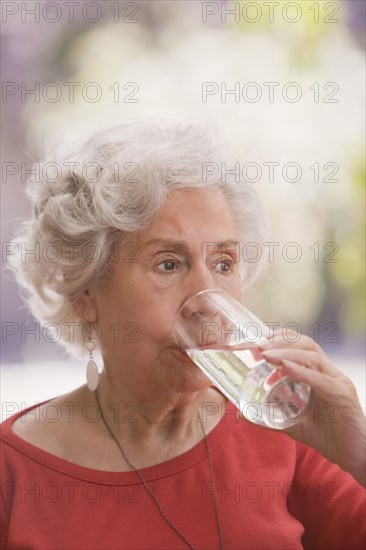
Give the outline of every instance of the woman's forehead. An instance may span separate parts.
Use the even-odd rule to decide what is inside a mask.
[[[203,239],[207,238],[220,242],[236,240],[236,233],[234,225],[234,221],[228,206],[221,192],[214,190],[195,191],[184,193],[176,192],[170,194],[153,223],[138,235],[141,246],[145,246],[151,242],[152,244],[168,240],[176,242],[177,246],[182,245],[193,236]]]

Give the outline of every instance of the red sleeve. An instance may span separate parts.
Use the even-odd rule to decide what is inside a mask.
[[[288,507],[290,511],[304,525],[305,531],[301,541],[305,550],[364,550],[366,546],[366,491],[353,477],[336,465],[328,461],[313,449],[297,442],[297,458],[294,482],[288,493]]]
[[[5,550],[7,545],[7,539],[9,526],[9,522],[8,518],[3,499],[2,486],[0,489],[0,550]]]

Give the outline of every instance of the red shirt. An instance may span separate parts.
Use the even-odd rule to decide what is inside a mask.
[[[307,446],[297,443],[281,432],[263,429],[238,419],[236,408],[229,402],[224,417],[207,437],[217,486],[217,500],[225,550],[278,550],[319,549],[360,550],[365,548],[365,491],[351,476]],[[11,429],[13,423],[24,411],[6,420],[1,426],[1,482],[2,500],[1,517],[2,549],[17,550],[182,550],[188,547],[164,521],[157,508],[134,472],[106,472],[83,467],[57,457],[19,438]],[[144,468],[141,472],[173,524],[197,550],[215,550],[219,548],[214,500],[211,492],[210,475],[205,443],[201,442],[183,455],[155,466]]]

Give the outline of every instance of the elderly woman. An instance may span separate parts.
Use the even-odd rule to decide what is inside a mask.
[[[252,188],[203,171],[204,163],[220,161],[212,139],[205,130],[188,124],[138,120],[98,133],[78,148],[46,159],[47,178],[28,182],[28,193],[34,205],[34,217],[25,223],[18,240],[49,252],[12,265],[21,285],[28,290],[28,303],[35,317],[59,324],[64,344],[74,353],[84,352],[88,384],[15,415],[2,424],[2,549],[112,550],[247,549],[360,549],[364,547],[363,517],[365,456],[363,415],[353,384],[336,368],[316,343],[306,336],[291,344],[278,333],[262,354],[296,380],[310,384],[316,394],[314,409],[297,425],[281,433],[249,423],[175,343],[171,327],[181,306],[190,295],[207,288],[219,288],[240,299],[242,285],[252,281],[262,266],[244,262],[227,243],[263,242],[263,214]],[[101,374],[96,371],[98,349],[104,362]],[[211,243],[209,255],[201,254],[207,243]]]

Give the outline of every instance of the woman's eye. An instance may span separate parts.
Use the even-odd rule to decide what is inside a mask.
[[[164,271],[173,271],[176,269],[177,263],[176,261],[170,260],[166,260],[162,262],[156,267]]]
[[[220,272],[226,273],[231,271],[233,266],[232,262],[227,260],[228,261],[222,261],[217,264],[218,268]]]

